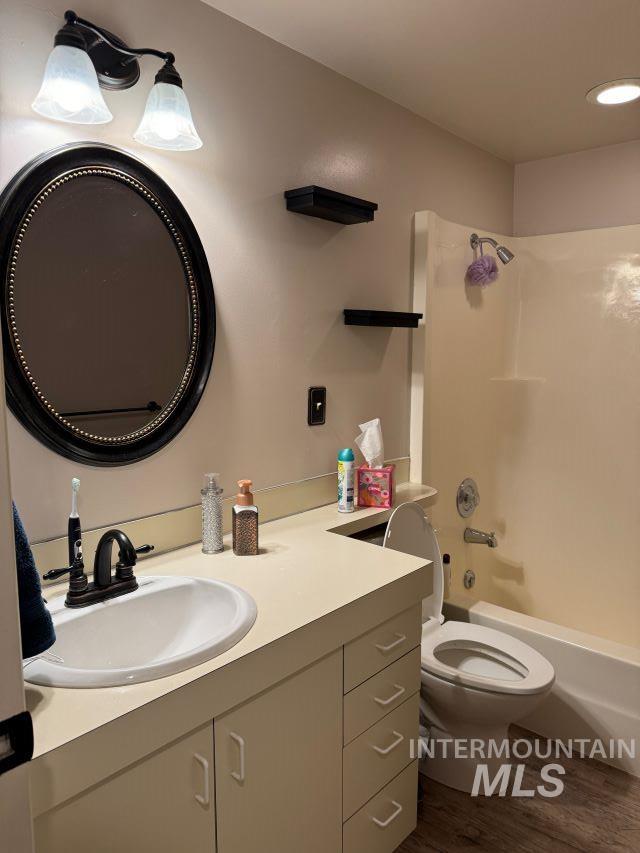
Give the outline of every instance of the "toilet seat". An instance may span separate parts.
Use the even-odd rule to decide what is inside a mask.
[[[444,622],[442,611],[444,588],[443,564],[436,534],[421,507],[414,503],[405,503],[394,510],[385,533],[384,546],[428,560],[433,563],[433,593],[423,600],[422,613],[423,624],[421,650],[422,666],[425,672],[454,684],[486,692],[519,695],[529,695],[544,692],[554,681],[554,668],[542,655],[525,643],[503,632],[479,625],[454,621]]]
[[[554,671],[552,666],[539,652],[517,639],[500,631],[476,624],[451,621],[434,627],[428,623],[423,626],[421,649],[422,668],[430,674],[455,684],[488,692],[522,695],[544,692],[554,681]]]

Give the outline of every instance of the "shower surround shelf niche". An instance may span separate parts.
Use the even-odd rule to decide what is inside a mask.
[[[348,225],[373,221],[375,212],[378,208],[378,204],[313,185],[284,191],[287,210],[298,213]]]
[[[424,315],[420,313],[388,311],[384,311],[364,309],[344,309],[344,325],[371,326],[393,328],[417,328],[420,320]]]

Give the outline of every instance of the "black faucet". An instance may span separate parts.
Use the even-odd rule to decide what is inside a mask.
[[[139,587],[133,571],[136,564],[138,554],[147,553],[154,550],[154,545],[144,545],[136,549],[127,535],[121,530],[111,529],[102,536],[98,543],[94,561],[93,582],[89,582],[85,573],[81,550],[77,555],[72,566],[49,571],[42,576],[46,580],[54,579],[68,572],[70,573],[69,587],[65,601],[67,607],[82,607],[131,592]],[[114,576],[111,567],[113,541],[118,542],[119,556]]]
[[[95,554],[93,576],[94,588],[102,590],[110,588],[113,583],[123,580],[135,579],[133,572],[137,559],[137,553],[130,539],[123,531],[116,529],[111,529],[102,536],[98,543]],[[112,547],[114,540],[119,544],[119,557],[116,567],[116,573],[115,580],[112,576],[111,562],[112,554]]]

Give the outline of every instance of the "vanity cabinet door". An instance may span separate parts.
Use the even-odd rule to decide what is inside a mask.
[[[340,853],[342,845],[342,655],[341,649],[214,721],[216,761],[216,800],[218,853]]]
[[[176,853],[181,850],[190,853],[215,853],[214,779],[213,764],[213,725],[208,724],[62,805],[40,816],[34,821],[36,853],[148,853]]]

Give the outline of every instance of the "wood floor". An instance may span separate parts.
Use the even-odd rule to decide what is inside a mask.
[[[596,761],[574,757],[557,760],[566,768],[564,792],[556,798],[473,797],[424,779],[424,795],[418,810],[418,826],[414,833],[398,848],[397,853],[484,851],[488,853],[572,853],[579,851],[586,853],[640,853],[640,780]],[[535,788],[540,783],[539,769],[546,761],[533,758],[528,761],[524,779],[527,788]],[[514,737],[527,737],[529,733],[513,728]]]

